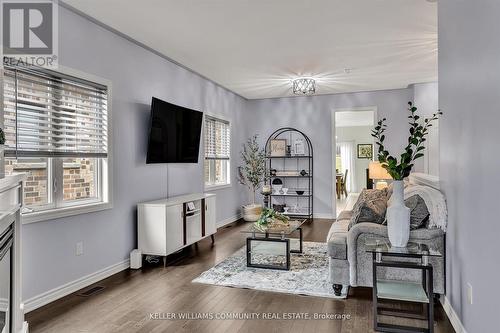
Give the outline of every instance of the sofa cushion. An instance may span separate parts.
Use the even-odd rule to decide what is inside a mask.
[[[350,283],[349,264],[348,260],[338,259],[333,258],[329,256],[329,271],[330,283],[335,284],[349,285]]]
[[[330,228],[328,235],[328,239],[327,240],[335,233],[347,233],[348,229],[349,222],[350,220],[348,219],[344,219],[346,220],[342,220],[334,222]]]
[[[353,208],[353,211],[348,228],[349,229],[353,226],[358,223],[365,222],[370,222],[379,224],[383,223],[385,219],[385,215],[387,207],[387,196],[386,191],[382,190],[370,189],[371,190],[364,189],[361,193],[358,199]]]
[[[334,233],[328,242],[328,254],[331,258],[338,259],[347,260],[347,233]]]
[[[351,210],[343,210],[345,211],[341,211],[336,220],[338,221],[345,220],[350,220],[353,214],[353,211]]]
[[[429,212],[427,207],[424,201],[420,195],[414,195],[404,200],[405,204],[410,210],[410,230],[414,230],[425,226],[429,218]]]
[[[347,231],[350,219],[344,219],[333,223],[330,229],[327,237],[328,251],[329,256],[333,258],[338,259],[347,260]]]

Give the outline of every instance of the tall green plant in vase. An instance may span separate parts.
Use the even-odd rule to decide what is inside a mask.
[[[266,180],[266,162],[264,149],[261,149],[257,141],[258,136],[254,135],[243,145],[243,149],[241,153],[241,157],[244,164],[243,166],[238,167],[238,180],[240,184],[247,186],[252,193],[253,202],[251,204],[243,206],[243,218],[247,221],[256,222],[259,218],[262,211],[262,205],[256,204],[256,192]]]
[[[421,118],[417,113],[417,109],[412,102],[408,102],[409,120],[409,135],[407,144],[399,159],[390,154],[385,147],[385,134],[387,127],[386,118],[381,119],[372,131],[372,135],[375,139],[378,147],[378,160],[393,179],[393,193],[389,201],[386,215],[388,227],[388,236],[392,246],[399,247],[405,247],[409,239],[410,223],[410,210],[405,206],[404,199],[404,188],[403,179],[409,176],[416,160],[424,156],[425,144],[429,129],[442,113],[439,111],[426,118]]]

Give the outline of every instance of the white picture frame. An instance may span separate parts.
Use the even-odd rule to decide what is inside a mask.
[[[305,155],[305,148],[304,143],[302,139],[296,139],[295,142],[295,155]]]

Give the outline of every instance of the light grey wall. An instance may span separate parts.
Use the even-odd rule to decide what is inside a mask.
[[[426,173],[437,176],[439,176],[439,120],[436,120],[429,129],[426,144],[425,143],[426,148],[424,157],[416,161],[415,166],[418,169],[422,170]],[[437,112],[439,107],[438,104],[438,82],[430,82],[432,83],[413,84],[414,94],[414,104],[417,106],[419,114],[428,117]]]
[[[337,142],[348,141],[354,141],[355,153],[354,152],[355,164],[355,170],[348,170],[354,173],[356,187],[352,191],[359,193],[364,188],[366,188],[366,170],[368,167],[371,159],[362,158],[357,158],[357,144],[373,144],[373,137],[371,136],[371,132],[374,126],[350,126],[348,127],[336,127]]]
[[[146,165],[145,162],[150,101],[152,96],[177,104],[215,114],[219,114],[230,120],[233,129],[232,152],[235,161],[233,169],[239,160],[239,150],[246,135],[242,116],[245,100],[214,84],[153,54],[65,9],[60,7],[59,33],[60,65],[99,76],[112,81],[113,94],[112,98],[114,165],[114,209],[23,226],[23,252],[24,300],[124,260],[136,244],[136,203],[141,201],[193,192],[203,192],[203,159],[197,164],[169,164],[168,169],[168,191],[167,186],[167,165]],[[240,204],[246,197],[242,198],[242,188],[237,183],[232,172],[232,188],[217,191],[217,220],[221,221],[236,215]],[[83,240],[85,254],[75,257],[75,243]]]
[[[418,113],[422,115],[429,116],[436,112],[439,108],[438,97],[438,82],[431,82],[427,83],[413,84],[414,96],[414,103],[418,108]]]
[[[400,152],[407,141],[407,102],[413,99],[413,88],[406,89],[316,96],[308,97],[297,97],[255,100],[248,101],[247,105],[245,126],[247,126],[250,133],[258,133],[262,142],[276,129],[287,126],[294,127],[305,132],[311,138],[314,149],[314,213],[323,216],[331,216],[334,209],[332,199],[332,127],[331,112],[336,109],[374,106],[378,108],[377,114],[379,118],[387,117],[389,126],[387,133],[387,146],[390,152]]]
[[[500,1],[494,0],[471,1],[459,0],[440,0],[438,4],[439,40],[439,105],[444,113],[440,123],[440,173],[441,185],[446,194],[448,206],[447,259],[447,296],[468,332],[493,332],[498,330],[500,292],[498,287],[500,274],[498,262],[500,226],[498,216],[500,173],[500,159],[498,154],[500,114],[499,106],[500,78],[500,21],[498,17],[500,10]],[[467,282],[473,286],[473,305],[467,303]]]

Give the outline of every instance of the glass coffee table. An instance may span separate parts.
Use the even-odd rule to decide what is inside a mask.
[[[430,257],[442,257],[441,253],[425,244],[416,242],[409,242],[405,248],[392,247],[387,239],[366,239],[365,246],[367,252],[372,254],[373,294],[373,310],[374,330],[385,332],[433,332],[434,305],[433,280],[433,267],[429,261]],[[379,278],[379,269],[417,270],[421,271],[421,281],[417,282],[412,281],[390,280]],[[427,320],[427,328],[403,326],[390,323],[382,323],[378,320],[380,315]],[[422,304],[422,311],[412,311],[381,307],[379,305],[380,300],[416,303]],[[409,258],[417,259],[410,262]]]
[[[249,235],[246,241],[247,263],[247,267],[270,269],[290,270],[290,253],[302,253],[303,245],[302,226],[308,219],[302,219],[300,220],[290,220],[288,225],[275,224],[267,226],[261,226],[254,223],[241,232]],[[298,233],[298,238],[292,237]]]

